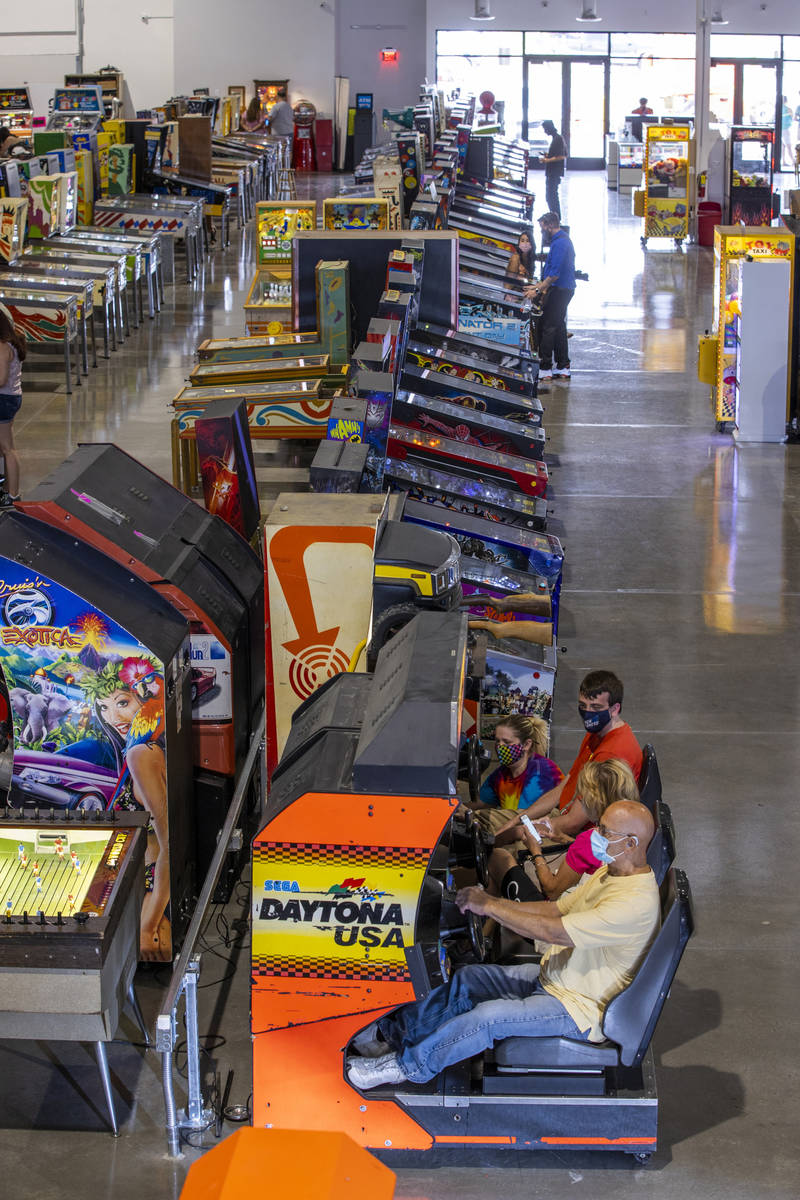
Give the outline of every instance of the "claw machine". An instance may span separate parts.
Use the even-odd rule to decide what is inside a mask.
[[[772,198],[775,131],[773,127],[743,126],[733,126],[731,130],[728,155],[727,224],[742,224],[749,226],[769,226],[772,220]]]
[[[741,225],[717,226],[714,239],[715,278],[713,334],[716,340],[716,378],[712,390],[714,419],[718,430],[729,430],[738,424],[738,408],[742,393],[742,370],[749,363],[751,353],[761,361],[763,371],[776,376],[787,370],[786,391],[787,412],[793,401],[795,372],[789,368],[796,353],[793,343],[791,318],[782,314],[793,312],[795,237],[786,228],[756,227],[744,229]],[[771,274],[770,284],[766,285],[766,276],[754,276],[745,305],[741,263],[762,265],[776,262],[788,263],[788,270]],[[771,299],[762,306],[754,299],[764,288]],[[772,334],[768,332],[771,327],[776,328],[781,338],[777,349]]]
[[[317,201],[299,201],[263,201],[256,204],[257,244],[257,269],[244,305],[246,327],[249,334],[277,334],[292,331],[292,293],[291,270],[293,238],[298,232],[316,229]]]
[[[644,247],[649,238],[671,238],[679,247],[688,235],[688,227],[690,200],[690,176],[691,128],[689,124],[660,125],[647,125],[645,151],[645,202],[644,229],[641,240]]]

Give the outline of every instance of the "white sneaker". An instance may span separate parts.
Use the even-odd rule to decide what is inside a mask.
[[[571,379],[570,368],[565,368],[563,369],[556,369],[553,373],[553,378],[560,379]]]
[[[388,1053],[379,1058],[355,1057],[347,1059],[346,1075],[352,1085],[360,1090],[367,1090],[386,1084],[397,1084],[407,1081],[407,1075],[401,1066],[396,1053]]]
[[[538,377],[541,380],[548,380],[552,378],[553,374],[552,370],[540,370]]]
[[[390,1049],[386,1041],[379,1036],[377,1020],[360,1032],[351,1040],[351,1047],[361,1056],[374,1059],[387,1055]]]

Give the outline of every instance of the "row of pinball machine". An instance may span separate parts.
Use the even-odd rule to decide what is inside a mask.
[[[241,228],[252,218],[256,202],[277,196],[280,172],[288,167],[292,139],[234,130],[228,122],[205,113],[208,98],[177,98],[145,117],[129,120],[107,116],[100,84],[56,88],[46,128],[31,128],[33,117],[27,88],[0,90],[0,110],[17,144],[0,161],[0,299],[26,337],[31,362],[45,370],[62,361],[67,393],[97,366],[99,338],[106,359],[147,316],[152,320],[161,309],[165,288],[176,280],[176,250],[185,257],[186,279],[196,278],[202,255],[229,243],[232,220]]]
[[[6,1036],[94,1040],[101,1065],[140,959],[168,962],[181,944],[252,739],[266,738],[266,793],[254,782],[243,812],[245,854],[251,841],[253,1125],[340,1130],[374,1152],[412,1155],[449,1147],[618,1150],[646,1159],[656,1148],[658,1104],[650,1039],[692,926],[688,884],[673,867],[674,838],[653,762],[646,792],[657,825],[652,864],[662,888],[663,924],[601,1045],[543,1045],[535,1063],[489,1051],[477,1072],[460,1063],[428,1084],[358,1092],[344,1077],[345,1052],[352,1037],[380,1015],[446,981],[461,963],[482,961],[489,953],[480,921],[458,913],[453,893],[459,868],[486,882],[488,843],[476,821],[459,809],[459,793],[476,796],[494,726],[509,712],[551,719],[563,550],[547,519],[548,468],[536,353],[536,319],[519,280],[507,276],[508,255],[532,223],[525,150],[481,135],[458,140],[469,111],[436,112],[420,151],[419,179],[436,211],[396,229],[302,227],[293,201],[259,203],[258,255],[289,242],[292,329],[202,342],[189,384],[173,402],[173,485],[113,445],[83,445],[0,521],[0,664],[2,675],[0,967]],[[311,443],[309,491],[282,492],[261,518],[254,448],[262,438]],[[243,855],[231,845],[220,889],[233,886]],[[112,1126],[115,1122],[107,1065],[103,1075]]]

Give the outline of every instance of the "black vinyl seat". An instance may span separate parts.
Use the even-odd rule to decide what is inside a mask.
[[[662,784],[654,747],[648,743],[643,747],[643,760],[638,781],[638,785],[641,803],[644,803],[654,817],[657,815],[657,808],[662,796]]]
[[[639,1067],[646,1052],[685,947],[694,928],[690,888],[685,873],[672,868],[661,885],[661,927],[630,985],[609,1003],[603,1022],[604,1043],[590,1043],[563,1038],[514,1037],[498,1042],[494,1049],[494,1063],[499,1073],[565,1073],[601,1072],[610,1067]]]

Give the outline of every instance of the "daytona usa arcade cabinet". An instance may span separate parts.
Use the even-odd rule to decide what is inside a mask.
[[[390,1086],[360,1093],[344,1076],[351,1038],[397,1006],[424,997],[462,963],[482,960],[486,952],[481,919],[460,913],[455,902],[454,868],[467,865],[485,880],[485,847],[475,824],[458,818],[456,788],[462,698],[467,669],[467,624],[455,614],[421,613],[382,649],[374,675],[336,675],[298,710],[271,787],[265,824],[253,842],[252,960],[253,1122],[255,1127],[339,1130],[390,1161],[398,1151],[405,1157],[451,1148],[621,1150],[646,1158],[656,1147],[657,1097],[648,1042],[691,927],[688,886],[671,871],[664,884],[662,928],[629,988],[609,1006],[605,1026],[608,1040],[599,1044],[544,1038],[510,1038],[472,1062],[455,1064],[427,1084]],[[632,992],[632,1011],[611,1014]]]

